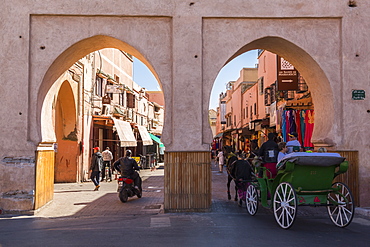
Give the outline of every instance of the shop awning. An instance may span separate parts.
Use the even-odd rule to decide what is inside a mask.
[[[149,145],[153,145],[152,139],[149,134],[147,130],[144,126],[138,126],[138,128],[142,141],[143,145],[145,146]]]
[[[150,133],[149,134],[152,140],[158,143],[159,145],[159,147],[164,147],[164,144],[159,140],[161,139],[156,136]]]
[[[130,123],[125,121],[120,120],[113,118],[116,129],[119,136],[120,142],[121,143],[120,146],[123,147],[132,147],[137,146],[137,142],[133,133]]]
[[[217,138],[221,138],[223,136],[223,132],[222,132],[218,134],[214,137],[214,139]]]

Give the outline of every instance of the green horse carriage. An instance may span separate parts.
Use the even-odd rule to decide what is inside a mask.
[[[277,223],[284,229],[289,229],[293,224],[297,214],[297,206],[326,206],[331,222],[340,227],[347,227],[351,222],[354,215],[354,200],[351,192],[347,185],[340,182],[333,183],[333,179],[338,175],[346,172],[348,168],[348,162],[337,153],[310,153],[299,152],[286,155],[277,166],[278,171],[275,178],[269,179],[269,170],[261,166],[256,167],[256,174],[262,173],[262,176],[258,177],[248,185],[246,195],[246,209],[250,215],[256,215],[259,203],[264,207],[273,209],[274,216]]]

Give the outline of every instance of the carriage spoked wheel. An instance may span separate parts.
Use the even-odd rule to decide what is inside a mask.
[[[293,224],[295,220],[297,211],[297,198],[296,193],[294,189],[290,183],[284,182],[278,185],[274,194],[273,201],[273,209],[276,222],[284,229],[289,229]]]
[[[353,218],[354,214],[354,201],[353,196],[348,186],[340,182],[337,182],[332,185],[332,187],[335,190],[327,195],[329,196],[327,197],[329,206],[327,206],[328,213],[332,222],[339,227],[345,227],[350,224]]]
[[[252,184],[251,184],[247,187],[246,196],[246,208],[249,214],[253,216],[254,215],[255,215],[258,209],[258,196],[256,186]]]

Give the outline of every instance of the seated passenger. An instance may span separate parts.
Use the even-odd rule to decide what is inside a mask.
[[[277,163],[279,163],[284,156],[287,155],[287,150],[286,143],[284,142],[280,142],[278,145],[279,151]]]
[[[298,134],[295,132],[290,133],[292,134],[288,134],[289,136],[289,140],[286,144],[287,148],[288,148],[287,153],[288,154],[295,152],[299,152],[302,151],[301,145],[299,141],[297,140],[298,138]]]

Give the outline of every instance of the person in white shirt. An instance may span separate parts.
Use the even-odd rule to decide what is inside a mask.
[[[113,160],[113,156],[111,152],[109,147],[106,147],[106,150],[102,152],[103,162],[103,167],[101,175],[101,180],[102,182],[105,178],[105,167],[108,167],[109,169],[109,180],[112,181],[112,177],[111,162]]]
[[[288,149],[287,153],[290,154],[288,153],[296,152],[300,152],[301,150],[301,145],[299,141],[297,140],[298,136],[299,135],[295,132],[290,133],[292,134],[288,134],[290,139],[286,144],[286,146]]]
[[[225,160],[224,155],[222,151],[223,150],[219,150],[219,152],[217,156],[219,165],[219,172],[222,173],[223,171],[223,167],[225,163]]]

